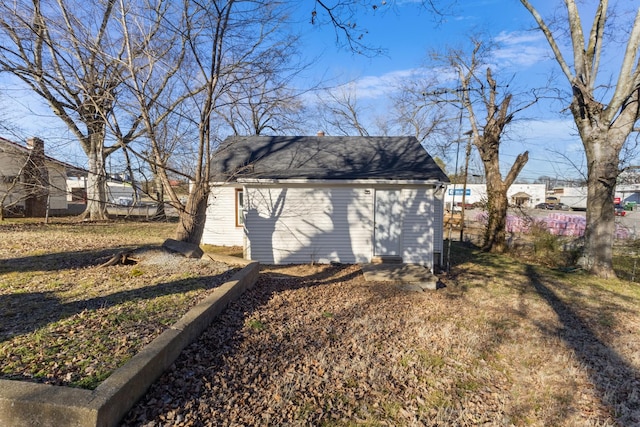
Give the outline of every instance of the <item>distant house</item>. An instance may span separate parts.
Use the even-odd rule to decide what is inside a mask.
[[[44,142],[39,138],[28,138],[26,146],[21,145],[0,137],[0,197],[1,207],[6,214],[17,214],[32,217],[43,217],[47,212],[52,213],[63,212],[67,209],[66,186],[67,169],[71,166],[45,155],[44,150]]]
[[[367,263],[377,258],[424,265],[430,268],[441,262],[443,242],[443,197],[448,178],[415,137],[334,137],[326,136],[268,137],[228,137],[214,156],[212,181],[215,186],[210,197],[202,243],[218,245],[243,246],[246,258],[270,264],[308,263],[312,262]]]

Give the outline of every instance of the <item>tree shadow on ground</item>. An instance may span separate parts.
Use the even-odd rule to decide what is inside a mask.
[[[20,257],[5,259],[0,259],[0,274],[15,272],[56,271],[74,268],[81,268],[92,267],[100,265],[108,260],[116,253],[144,249],[139,246],[122,246],[118,247],[112,247],[99,250],[67,251]],[[143,246],[145,250],[160,249],[158,245]]]
[[[502,280],[519,280],[524,273],[521,261],[505,256],[499,256],[495,254],[483,251],[472,242],[445,242],[445,258],[444,263],[445,269],[444,273],[445,283],[450,281],[456,284],[446,296],[453,299],[460,298],[471,288],[475,286],[484,286],[498,277]],[[450,270],[445,270],[448,265]]]
[[[119,291],[104,295],[68,302],[63,302],[56,296],[54,291],[38,292],[19,292],[0,295],[0,310],[2,322],[0,324],[0,343],[17,336],[33,332],[48,325],[73,316],[84,311],[93,311],[113,307],[126,302],[133,302],[141,300],[151,300],[159,297],[187,292],[192,290],[203,289],[212,289],[221,285],[235,273],[238,269],[230,269],[217,275],[177,280],[138,288]]]
[[[526,265],[526,272],[530,283],[539,295],[544,298],[557,315],[563,327],[556,330],[545,330],[546,334],[559,336],[584,364],[591,381],[599,390],[601,402],[612,410],[621,425],[638,425],[640,421],[640,372],[598,337],[594,330],[578,315],[574,309],[560,298],[549,285],[545,284],[533,265]]]
[[[497,256],[489,252],[484,251],[478,246],[470,242],[463,242],[455,241],[451,242],[445,241],[445,257],[444,264],[452,266],[452,270],[455,274],[454,267],[466,263],[472,263],[476,265],[487,267],[494,271],[500,272],[509,266],[509,262],[505,263],[505,259]],[[446,255],[450,255],[448,260]],[[515,259],[513,263],[517,262]]]

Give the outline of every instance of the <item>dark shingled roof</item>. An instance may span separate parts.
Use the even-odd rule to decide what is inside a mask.
[[[431,181],[449,182],[448,178],[415,137],[343,137],[321,136],[250,136],[246,137],[228,137],[214,154],[212,165],[212,179],[217,182],[235,181],[240,178],[271,179],[306,179],[331,180],[376,179]]]

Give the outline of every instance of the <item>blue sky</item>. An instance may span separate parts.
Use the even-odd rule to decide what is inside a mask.
[[[539,31],[532,31],[533,20],[518,0],[477,0],[459,1],[458,9],[438,24],[423,7],[421,1],[401,0],[389,0],[387,5],[375,11],[367,9],[356,16],[357,26],[369,30],[364,41],[385,51],[383,55],[365,57],[337,47],[334,30],[328,26],[312,26],[309,22],[313,0],[303,0],[296,5],[300,17],[300,29],[304,34],[300,48],[308,59],[315,58],[313,67],[303,73],[311,84],[321,76],[331,78],[333,82],[354,81],[358,99],[379,110],[383,107],[393,83],[412,73],[425,62],[428,51],[449,46],[462,46],[467,43],[469,34],[483,32],[498,41],[501,47],[495,54],[495,69],[514,78],[510,86],[518,90],[543,85],[551,72],[559,74],[559,69],[555,61],[550,58],[550,49]],[[559,112],[567,106],[568,102],[541,103],[518,116],[501,148],[503,166],[508,166],[520,152],[528,149],[530,160],[520,175],[523,179],[531,180],[543,175],[562,178],[579,177],[579,173],[572,165],[583,165],[582,147],[570,117]],[[11,108],[26,133],[43,136],[47,141],[47,154],[81,166],[86,161],[73,138],[45,107],[14,87],[9,92],[14,98]],[[559,3],[554,0],[533,0],[533,4],[544,14]],[[471,173],[481,173],[483,167],[476,161],[471,164]],[[557,82],[566,90],[566,81],[560,75]],[[449,170],[453,170],[454,152],[449,160]],[[309,129],[307,134],[314,134],[318,129]],[[28,107],[34,113],[26,113]]]
[[[427,52],[434,50],[442,51],[448,46],[459,47],[468,46],[468,35],[481,32],[494,39],[501,47],[495,52],[494,71],[513,79],[509,87],[515,92],[544,85],[552,72],[559,76],[557,81],[566,90],[566,81],[559,73],[559,68],[551,56],[547,42],[539,31],[532,30],[533,20],[518,0],[481,0],[466,2],[438,24],[424,8],[421,1],[396,1],[393,7],[357,16],[357,24],[367,28],[366,41],[385,50],[385,54],[369,58],[353,54],[346,50],[337,50],[332,30],[328,28],[314,29],[305,36],[312,50],[324,53],[314,70],[342,81],[353,80],[358,100],[380,109],[396,81],[410,74],[426,62]],[[517,154],[529,150],[529,160],[520,176],[529,180],[545,175],[561,178],[578,178],[580,173],[574,166],[584,166],[582,146],[570,116],[560,111],[567,106],[567,102],[543,102],[521,113],[509,131],[501,147],[501,158],[504,170],[514,161]],[[550,0],[532,2],[543,14],[559,3]],[[482,173],[482,167],[477,159],[470,165],[474,173]],[[454,170],[455,153],[451,153],[448,169]],[[463,132],[468,130],[468,125],[463,124]]]

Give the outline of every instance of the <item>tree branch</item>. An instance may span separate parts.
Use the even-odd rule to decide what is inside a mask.
[[[559,47],[556,42],[550,29],[544,21],[542,17],[534,7],[530,3],[528,0],[520,0],[524,7],[531,13],[539,27],[545,36],[551,48],[558,63],[569,82],[573,82],[574,76],[569,66],[565,60]]]

